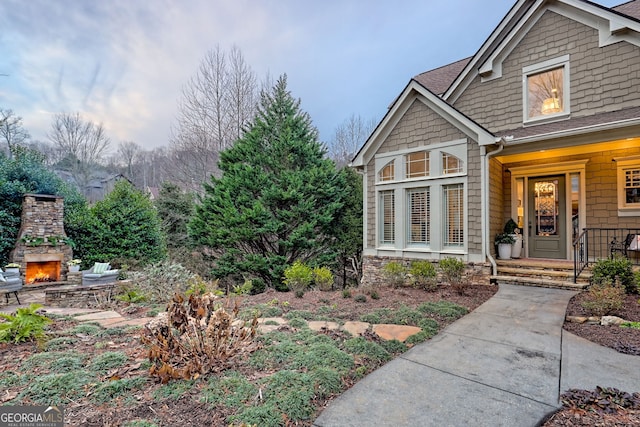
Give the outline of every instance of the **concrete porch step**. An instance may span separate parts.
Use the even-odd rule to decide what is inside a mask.
[[[572,281],[558,280],[536,277],[511,276],[511,275],[498,274],[490,277],[491,283],[499,283],[526,286],[543,287],[547,288],[571,290],[580,291],[586,289],[589,283],[587,282],[583,282],[573,283]]]

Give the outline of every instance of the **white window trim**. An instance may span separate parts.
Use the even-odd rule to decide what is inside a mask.
[[[616,161],[617,173],[617,190],[618,212],[618,217],[636,216],[640,216],[640,203],[632,204],[628,206],[625,201],[625,170],[632,169],[640,169],[640,156],[631,156],[633,157],[617,158],[612,159]]]
[[[396,247],[398,240],[398,221],[397,208],[398,204],[397,191],[390,189],[386,189],[375,192],[377,197],[376,207],[376,216],[377,230],[376,234],[377,246],[384,248],[392,248]],[[393,228],[394,240],[392,241],[383,241],[384,237],[384,217],[382,199],[382,193],[387,192],[393,194],[394,214]]]
[[[406,238],[406,248],[429,248],[431,243],[431,209],[432,211],[431,202],[431,186],[423,186],[421,187],[413,187],[405,189],[405,198],[406,208],[405,206],[406,224],[405,230]],[[409,242],[411,222],[411,206],[409,194],[412,192],[427,192],[428,194],[427,200],[429,201],[428,221],[427,222],[428,226],[426,232],[426,242]]]
[[[570,115],[570,67],[569,60],[571,55],[563,55],[563,56],[545,61],[541,63],[523,67],[522,71],[523,93],[523,123],[526,125],[534,125],[568,118]],[[540,73],[561,67],[564,68],[563,77],[563,103],[564,111],[557,113],[544,116],[539,116],[532,118],[528,117],[529,108],[528,95],[528,76]]]
[[[375,247],[370,254],[402,256],[408,254],[437,259],[443,254],[463,256],[467,254],[469,241],[468,194],[468,151],[466,138],[447,142],[377,154],[375,156]],[[464,202],[463,206],[464,218],[463,225],[465,232],[462,246],[443,246],[443,230],[444,224],[442,216],[443,209],[442,192],[443,186],[462,183],[464,191]],[[412,189],[430,188],[430,240],[427,245],[413,244],[408,243],[408,205],[407,192]],[[382,223],[380,201],[380,192],[395,190],[395,243],[381,243]],[[430,175],[424,177],[406,178],[406,167],[397,167],[405,164],[405,156],[409,153],[428,151],[430,159]],[[443,152],[456,156],[462,161],[463,171],[458,173],[443,174],[441,158]],[[395,181],[378,181],[379,172],[390,160],[396,160]]]

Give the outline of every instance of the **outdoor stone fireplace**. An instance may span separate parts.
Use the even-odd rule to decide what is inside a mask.
[[[64,200],[61,196],[48,195],[26,194],[23,199],[21,219],[21,224],[15,249],[10,253],[10,261],[20,264],[25,286],[38,286],[44,284],[65,281],[68,271],[67,262],[71,260],[73,256],[72,248],[68,243],[66,234],[64,230]]]

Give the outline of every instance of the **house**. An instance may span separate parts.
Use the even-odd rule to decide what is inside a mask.
[[[506,221],[512,217],[523,230],[523,258],[575,261],[577,268],[597,258],[607,256],[611,239],[623,240],[629,232],[640,233],[640,0],[609,8],[584,0],[518,0],[474,56],[421,74],[411,79],[351,163],[363,176],[364,197],[363,282],[375,279],[385,261],[457,257],[464,260],[480,281],[496,272],[494,236],[502,231]]]

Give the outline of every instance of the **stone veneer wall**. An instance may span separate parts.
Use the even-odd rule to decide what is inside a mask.
[[[385,279],[383,275],[383,268],[386,263],[393,261],[401,262],[405,267],[409,267],[412,259],[388,257],[363,256],[363,273],[361,285],[366,286],[380,286],[385,284]],[[490,263],[466,263],[466,267],[463,275],[470,285],[490,285],[491,267]],[[438,269],[438,283],[443,283],[443,278]],[[432,261],[436,267],[437,269],[437,261]]]
[[[59,239],[67,237],[64,228],[64,200],[61,196],[47,195],[25,194],[22,205],[21,224],[15,248],[10,253],[10,261],[21,265],[21,272],[24,276],[27,261],[51,261],[61,259],[61,280],[65,280],[68,268],[66,263],[72,259],[73,255],[72,248]],[[42,238],[44,242],[32,246],[21,240],[25,238]],[[55,245],[46,239],[55,236],[58,240]]]
[[[113,300],[118,283],[111,283],[109,284],[103,284],[88,286],[62,286],[45,289],[45,305],[49,306],[60,307],[85,308],[100,307],[104,304]],[[70,273],[74,275],[79,273]]]

